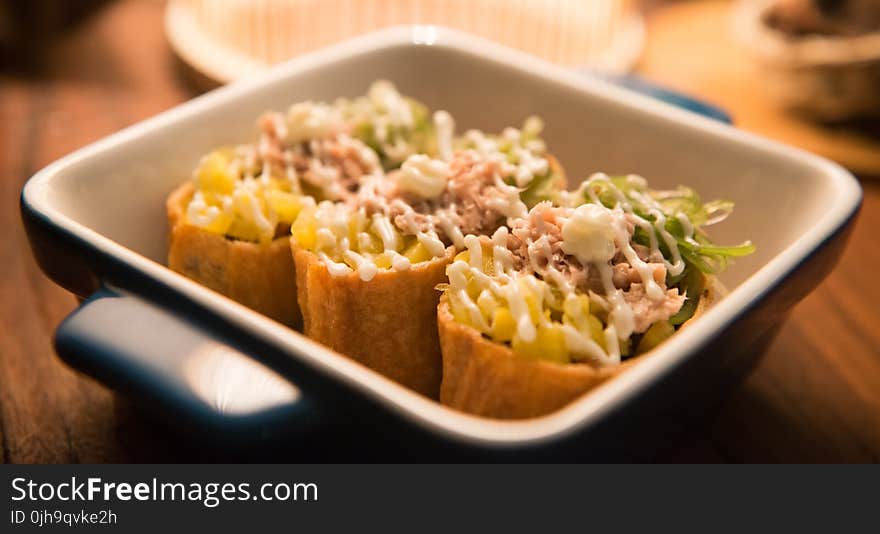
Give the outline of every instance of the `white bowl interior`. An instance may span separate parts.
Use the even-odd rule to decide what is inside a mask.
[[[563,164],[573,184],[595,171],[643,174],[655,188],[686,184],[698,190],[705,199],[728,198],[737,203],[733,216],[710,231],[718,243],[737,243],[749,238],[758,246],[755,255],[737,261],[722,279],[731,290],[755,277],[746,293],[721,305],[715,320],[705,317],[707,327],[716,329],[735,312],[731,306],[742,306],[794,265],[848,216],[858,203],[858,186],[841,169],[816,157],[752,136],[486,42],[452,32],[432,30],[428,41],[418,27],[387,30],[300,58],[255,79],[219,90],[104,140],[51,166],[28,184],[25,198],[75,233],[91,235],[88,229],[159,264],[165,264],[167,250],[166,195],[189,177],[200,157],[214,146],[256,139],[255,118],[266,109],[282,109],[302,99],[330,100],[337,97],[361,95],[373,79],[389,78],[405,93],[453,114],[460,130],[475,127],[494,132],[536,113],[545,119],[547,143]],[[536,431],[530,434],[451,412],[428,412],[441,408],[399,388],[388,389],[377,376],[371,377],[339,361],[326,364],[381,391],[403,411],[422,412],[423,421],[490,439],[547,435],[578,419],[570,410],[585,414],[596,410],[581,403],[558,416],[559,424],[530,423]],[[225,309],[261,332],[283,340],[290,332],[239,311]],[[696,327],[662,351],[672,363],[673,349],[703,334]],[[201,300],[221,308],[222,301],[187,287],[185,282],[173,282]],[[649,379],[650,370],[629,373],[629,385]],[[297,335],[296,351],[321,352]],[[143,261],[120,249],[115,252],[133,263]]]

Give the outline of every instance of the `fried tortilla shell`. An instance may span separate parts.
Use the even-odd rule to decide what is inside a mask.
[[[630,359],[615,367],[597,367],[580,363],[562,364],[548,361],[528,359],[516,355],[509,346],[487,339],[478,330],[454,320],[444,297],[438,308],[438,323],[443,365],[443,377],[440,393],[440,402],[448,406],[475,415],[503,419],[524,419],[547,415],[567,405],[602,383],[624,371],[646,355]],[[705,311],[718,296],[720,286],[710,277],[694,317]]]
[[[296,281],[288,237],[280,237],[267,244],[262,244],[230,239],[222,235],[210,232],[188,223],[185,215],[187,206],[194,193],[193,184],[188,182],[177,189],[168,197],[166,205],[170,231],[168,265],[171,269],[252,309],[288,326],[295,327],[301,323],[301,316],[296,300]]]
[[[452,248],[448,249],[446,256],[415,264],[408,271],[380,270],[370,282],[363,282],[355,272],[333,277],[325,264],[313,252],[292,245],[296,271],[298,298],[303,317],[304,332],[307,336],[434,400],[438,397],[441,378],[441,360],[437,329],[436,311],[439,297],[436,285],[446,281],[445,269],[452,259]]]

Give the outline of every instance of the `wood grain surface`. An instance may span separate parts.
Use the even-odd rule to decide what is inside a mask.
[[[115,3],[60,39],[51,49],[43,67],[28,75],[0,74],[0,224],[5,229],[0,252],[0,462],[85,462],[208,461],[222,459],[209,451],[194,449],[178,436],[143,417],[96,382],[65,367],[52,351],[52,334],[59,321],[77,305],[73,297],[44,277],[33,261],[21,225],[17,202],[23,182],[41,167],[72,150],[194,96],[181,79],[162,33],[162,3],[149,0],[127,0]],[[708,423],[675,442],[666,444],[659,461],[788,462],[880,462],[880,287],[875,280],[880,257],[876,228],[880,228],[880,181],[864,179],[865,202],[847,253],[837,270],[810,296],[797,306],[758,369]],[[697,82],[679,85],[701,95],[701,86]]]

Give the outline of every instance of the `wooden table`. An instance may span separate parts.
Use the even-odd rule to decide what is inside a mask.
[[[193,96],[179,77],[161,30],[162,4],[151,0],[128,0],[113,5],[63,39],[51,54],[46,68],[34,76],[0,75],[0,224],[6,229],[0,251],[0,462],[35,462],[197,461],[222,459],[187,447],[179,437],[146,419],[123,403],[116,403],[107,389],[61,364],[50,345],[55,326],[77,305],[73,297],[47,279],[34,264],[20,223],[17,202],[23,182],[41,167],[74,149],[174,105]],[[759,368],[708,424],[666,448],[659,461],[699,461],[874,462],[880,460],[880,292],[874,276],[880,264],[877,230],[880,226],[880,182],[864,180],[865,203],[846,256],[834,274],[796,308]]]

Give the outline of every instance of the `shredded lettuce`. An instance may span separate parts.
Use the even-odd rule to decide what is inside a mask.
[[[686,300],[678,312],[669,319],[669,323],[676,327],[684,323],[692,317],[696,311],[703,291],[705,287],[705,279],[702,273],[697,269],[690,268],[685,270],[685,275],[678,286],[680,291],[686,295]]]
[[[398,168],[408,156],[415,154],[435,155],[437,150],[436,134],[430,111],[424,104],[412,98],[400,95],[390,86],[408,109],[412,121],[401,121],[398,113],[386,108],[382,100],[369,96],[363,96],[350,100],[340,99],[335,104],[346,121],[352,125],[352,136],[362,141],[379,154],[384,169],[391,170]]]
[[[522,191],[521,198],[530,210],[540,201],[555,200],[566,185],[563,171],[546,149],[546,144],[541,136],[544,126],[543,120],[536,116],[531,116],[525,119],[521,128],[507,128],[499,134],[486,134],[477,130],[471,130],[454,140],[455,148],[461,150],[475,150],[484,154],[500,154],[511,165],[523,165],[522,156],[544,159],[548,164],[547,172],[534,176]],[[512,185],[513,179],[509,177],[504,180]]]
[[[652,222],[657,219],[645,199],[655,200],[666,219],[664,227],[675,239],[687,267],[681,275],[667,279],[670,286],[674,285],[685,277],[689,268],[695,268],[705,274],[717,274],[727,267],[730,259],[749,255],[755,251],[755,246],[749,241],[730,246],[720,246],[713,243],[702,228],[724,220],[732,211],[734,204],[728,200],[716,200],[703,203],[696,191],[688,187],[680,186],[674,190],[661,191],[648,189],[643,179],[626,176],[616,176],[605,178],[592,179],[591,185],[601,203],[610,209],[619,203],[621,193],[637,215]],[[634,237],[635,242],[648,246],[650,238],[643,229],[637,228]],[[667,260],[672,261],[671,254],[658,232],[654,230],[661,252]],[[693,235],[689,236],[679,218],[680,214],[685,216],[693,228]],[[585,195],[587,202],[590,197]]]
[[[528,208],[530,209],[540,202],[555,199],[559,192],[564,186],[564,177],[552,171],[542,176],[536,177],[521,193],[521,198]]]

